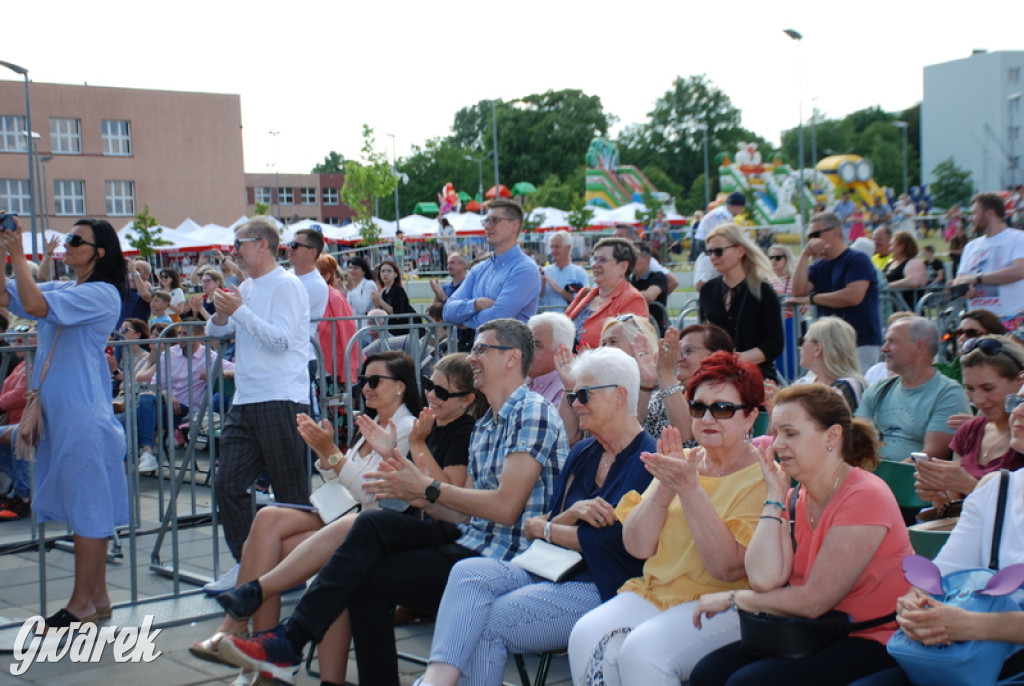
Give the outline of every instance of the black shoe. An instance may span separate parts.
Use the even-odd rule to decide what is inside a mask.
[[[247,621],[263,602],[262,591],[257,579],[243,584],[233,590],[219,594],[216,599],[232,618],[239,621]]]

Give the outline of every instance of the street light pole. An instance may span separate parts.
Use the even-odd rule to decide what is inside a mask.
[[[280,201],[280,195],[279,166],[279,151],[278,136],[280,135],[280,131],[269,131],[269,134],[274,137],[275,145],[275,160],[274,164],[275,170],[275,185],[274,196],[276,209],[277,219],[281,220]]]
[[[500,197],[499,186],[499,166],[498,143],[498,133],[496,113],[496,100],[492,98],[491,102],[493,129],[494,174],[495,199]]]
[[[465,160],[477,163],[478,167],[478,193],[481,204],[484,200],[482,181],[482,164],[485,158],[478,159],[468,155],[463,157]]]
[[[400,229],[399,191],[400,179],[396,178],[395,188],[394,192],[396,225],[396,234]],[[392,172],[395,177],[398,177],[396,143],[396,135],[389,133],[386,135],[392,138],[393,148],[393,159]]]
[[[798,176],[799,210],[801,229],[806,220],[806,213],[804,193],[804,131],[802,113],[802,58],[798,53],[798,112],[799,116],[798,147],[799,169]],[[795,29],[785,29],[784,33],[792,39],[797,41],[801,46],[803,35]]]
[[[48,184],[46,167],[47,163],[53,159],[53,155],[45,155],[38,160],[42,163],[42,192],[41,196],[42,204],[41,210],[42,218],[42,231],[44,232],[50,229],[49,214]]]
[[[32,127],[30,101],[28,70],[18,65],[4,61],[0,61],[0,65],[24,77],[24,93],[26,113],[26,127],[25,132],[26,136],[29,196],[30,227],[32,239],[33,260],[37,260],[38,244],[38,239],[35,203],[35,179],[33,159],[33,146],[31,136]]]
[[[891,123],[902,130],[902,168],[903,194],[908,193],[908,123],[900,120]]]
[[[704,180],[704,195],[705,201],[704,210],[705,212],[710,204],[709,162],[708,155],[708,123],[703,123],[698,125],[703,132],[703,158]]]

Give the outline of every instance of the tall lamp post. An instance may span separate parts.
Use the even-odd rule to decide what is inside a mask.
[[[467,155],[463,157],[465,160],[477,163],[478,167],[478,193],[481,204],[484,200],[482,178],[482,164],[485,158],[477,158]]]
[[[496,113],[496,99],[492,99],[491,102],[493,129],[493,142],[494,164],[494,185],[496,198],[500,197],[499,188],[499,166],[498,143],[498,133]]]
[[[908,193],[908,123],[900,120],[890,122],[902,131],[902,170],[903,194]]]
[[[274,197],[276,209],[277,219],[281,220],[280,200],[280,196],[279,155],[279,149],[278,138],[280,134],[280,131],[269,131],[269,134],[274,137],[275,145],[275,160],[274,164],[275,172],[275,184]]]
[[[48,185],[46,167],[47,163],[53,159],[53,155],[46,155],[39,158],[41,164],[42,178],[41,208],[40,209],[42,219],[41,226],[43,233],[50,229],[49,213],[50,209],[48,195]]]
[[[798,157],[799,169],[798,178],[799,208],[801,229],[806,219],[805,213],[804,182],[804,133],[802,113],[802,70],[801,57],[798,55],[798,108],[799,118],[798,141]],[[802,45],[802,34],[798,31],[794,29],[784,29],[784,33],[793,40]]]
[[[399,189],[399,181],[396,179],[394,194],[396,225],[396,233],[400,231]],[[398,177],[396,145],[396,135],[389,133],[386,135],[392,138],[393,150],[393,159],[392,172],[394,176]]]
[[[25,131],[26,137],[29,195],[30,231],[31,229],[33,259],[37,260],[38,244],[37,223],[35,205],[35,179],[33,159],[33,151],[34,147],[31,138],[31,129],[32,131],[28,70],[18,65],[4,61],[0,61],[0,65],[24,77],[24,91],[26,114],[26,126]]]
[[[703,131],[703,159],[704,181],[704,193],[705,201],[704,210],[705,212],[710,204],[709,158],[708,160],[708,129],[709,127],[707,123],[698,124],[698,128]]]

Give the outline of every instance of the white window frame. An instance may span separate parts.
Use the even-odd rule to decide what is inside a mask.
[[[85,216],[85,180],[53,180],[53,196],[55,216]]]
[[[256,187],[254,190],[254,203],[260,203],[268,205],[272,205],[272,189],[269,187]]]
[[[340,205],[340,190],[336,188],[330,188],[326,187],[322,189],[323,199],[323,205]]]
[[[81,125],[80,120],[75,118],[64,118],[50,117],[50,153],[56,155],[82,155]]]
[[[19,152],[23,153],[28,151],[28,139],[26,134],[27,126],[26,118],[23,116],[11,115],[0,115],[0,152]]]
[[[30,216],[30,199],[29,184],[27,179],[0,179],[0,208],[3,208],[10,212],[25,216]]]
[[[283,205],[294,205],[294,188],[290,187],[278,187],[277,191],[278,193],[278,204]]]
[[[301,190],[301,205],[317,205],[317,189],[314,187],[303,187]]]
[[[127,120],[102,119],[101,124],[101,131],[103,143],[103,155],[108,156],[132,156],[133,152],[131,134],[131,123]]]
[[[135,184],[131,181],[115,181],[107,180],[105,184],[106,210],[107,216],[135,216]]]

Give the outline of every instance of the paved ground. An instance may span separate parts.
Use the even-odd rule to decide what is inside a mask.
[[[203,521],[210,508],[210,490],[204,486],[184,487],[177,500],[181,527],[174,537],[169,531],[157,548],[160,513],[165,511],[169,500],[169,481],[143,477],[139,482],[140,531],[134,542],[127,537],[122,538],[122,557],[108,563],[108,581],[115,607],[114,617],[101,624],[105,626],[141,626],[147,616],[153,616],[152,627],[161,629],[153,644],[162,654],[151,663],[117,664],[109,645],[98,663],[77,663],[66,657],[54,663],[33,663],[23,675],[13,676],[15,638],[26,617],[58,611],[70,594],[74,561],[69,546],[57,546],[44,554],[46,603],[40,602],[40,553],[32,544],[33,530],[30,520],[0,523],[0,685],[11,684],[144,684],[148,686],[181,686],[189,684],[230,684],[236,673],[227,667],[197,660],[186,651],[191,642],[212,635],[220,620],[220,609],[216,602],[202,594],[195,585],[155,573],[149,568],[154,555],[165,564],[178,560],[182,574],[213,575],[214,543],[209,522],[186,528],[190,516]],[[428,655],[432,626],[429,622],[397,627],[398,650],[420,656]],[[547,684],[564,686],[570,682],[565,657],[554,660]],[[422,671],[422,665],[401,660],[402,684],[409,685]],[[219,545],[220,570],[226,569],[232,562],[221,537]],[[511,660],[505,678],[509,684],[521,683]],[[302,672],[297,683],[302,686],[317,685],[319,680]],[[62,527],[49,526],[45,532],[47,540],[67,532]],[[349,683],[359,683],[353,659],[348,675]],[[289,594],[284,602],[295,603],[299,594]],[[537,662],[535,657],[529,659],[531,675]]]

